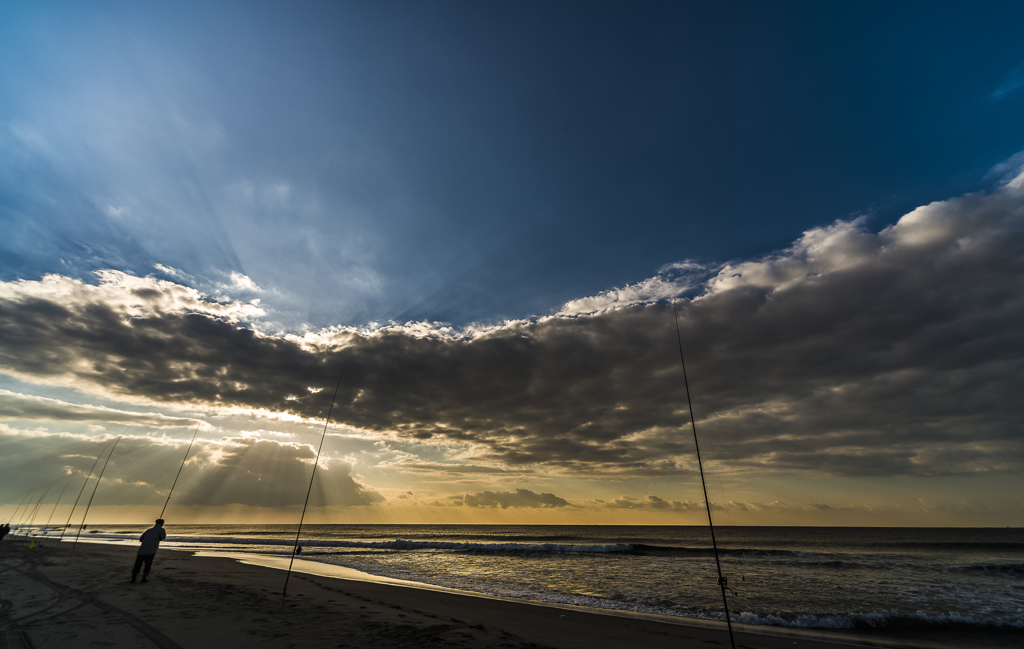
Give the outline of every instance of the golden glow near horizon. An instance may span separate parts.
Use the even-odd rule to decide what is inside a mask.
[[[334,428],[327,437],[306,520],[310,523],[386,524],[705,525],[707,521],[698,477],[693,467],[669,475],[629,476],[576,475],[543,467],[485,466],[460,443],[451,448],[429,440],[419,443],[389,435],[378,438]],[[716,525],[908,526],[1019,525],[1014,476],[994,474],[983,477],[836,477],[732,470],[712,461],[706,468]],[[307,426],[262,422],[278,430],[252,429],[253,420],[215,419],[205,437],[197,438],[165,516],[170,524],[296,523],[319,433]],[[86,524],[143,524],[160,509],[188,442],[187,429],[177,439],[162,431],[125,436],[108,466]],[[27,444],[39,475],[55,476],[62,482],[74,472],[71,487],[55,508],[57,489],[52,489],[35,520],[41,525],[52,513],[54,525],[65,521],[95,453],[114,436],[108,433],[55,433],[36,426],[30,433],[2,424],[3,445]],[[980,504],[963,496],[978,489],[1006,495]],[[24,496],[7,487],[0,518],[13,514],[16,503],[9,494]],[[72,519],[78,523],[95,483],[95,472]],[[42,495],[43,482],[26,480],[22,489],[38,489],[27,500],[29,504]],[[724,439],[714,443],[720,453]]]

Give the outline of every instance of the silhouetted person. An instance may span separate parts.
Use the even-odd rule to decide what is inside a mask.
[[[2,540],[6,535],[10,533],[10,525],[8,524],[4,524],[6,525],[0,526],[0,540]]]
[[[147,576],[151,570],[152,564],[160,542],[166,538],[166,531],[163,529],[164,519],[157,519],[154,526],[143,533],[140,537],[141,544],[132,570],[131,583],[135,583],[137,576],[144,563],[143,575],[141,580],[142,584],[147,582]]]

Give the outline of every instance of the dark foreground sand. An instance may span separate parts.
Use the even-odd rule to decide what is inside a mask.
[[[293,573],[288,586],[288,597],[282,610],[283,571],[220,557],[198,557],[186,552],[160,550],[148,584],[128,584],[135,547],[79,543],[72,558],[70,544],[47,541],[31,550],[25,540],[7,538],[0,545],[0,649],[11,647],[213,648],[401,648],[553,647],[561,649],[661,648],[684,649],[729,647],[724,628],[695,626],[613,616],[384,584]],[[847,649],[852,644],[836,644],[807,636],[781,636],[744,632],[737,633],[738,648]]]

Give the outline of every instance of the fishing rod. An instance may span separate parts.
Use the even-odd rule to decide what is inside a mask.
[[[44,532],[49,529],[50,524],[61,499],[63,495],[73,478],[73,473],[68,479],[63,488],[57,499],[45,526],[43,527]]]
[[[32,504],[34,500],[35,494],[39,492],[39,489],[35,489],[30,492],[30,494],[25,504],[25,508],[20,515],[15,522],[16,531],[11,533],[12,538],[18,536],[19,532],[22,532],[28,519],[28,516],[33,506]]]
[[[726,595],[727,585],[727,579],[723,574],[714,529],[711,511],[701,459],[696,429],[696,425],[685,366],[682,341],[678,318],[678,307],[674,305],[674,311],[677,339],[682,367],[696,451],[712,541],[718,575],[718,583],[721,589],[726,621],[732,649],[736,648]]]
[[[66,531],[70,526],[70,521],[80,499],[95,468],[103,454],[110,445],[109,440],[96,458],[82,486],[71,511],[65,525],[62,529],[61,537],[57,540],[62,541]]]
[[[700,388],[696,384],[694,390],[696,394],[698,407],[702,412],[702,421],[707,429],[707,433],[706,437],[710,445],[712,461],[715,466],[719,466],[714,441],[715,434],[710,420],[709,421]],[[740,559],[737,567],[740,573],[741,581],[745,581],[745,569],[747,562],[745,552]],[[722,497],[722,503],[727,501],[720,474],[717,470],[714,475],[715,479],[718,483],[720,493]],[[728,507],[722,508],[725,513],[729,526],[733,525],[731,514]]]
[[[23,536],[27,536],[32,527],[36,513],[46,495],[49,490],[56,483],[49,483],[39,499],[33,507],[31,504],[32,502],[31,498],[19,522],[19,532]]]
[[[95,486],[88,503],[76,536],[69,558],[72,557],[81,533],[85,525],[89,509],[100,484],[104,472],[120,440],[123,436],[123,434],[115,440],[115,441],[98,477],[96,486]]]
[[[198,424],[191,441],[187,449],[180,467],[173,482],[162,510],[158,518],[162,519],[167,507],[177,481],[180,475],[186,461],[191,448],[194,443],[197,434],[202,422],[202,418],[200,424]],[[205,413],[202,417],[205,418]]]
[[[36,515],[50,489],[56,484],[56,481],[50,483],[46,488],[39,500],[31,511],[31,512],[27,519],[27,527],[24,536],[28,536],[28,533],[33,527]]]
[[[26,493],[22,500],[17,507],[9,520],[10,523],[14,523],[16,528],[18,527],[17,523],[18,517],[18,513],[21,509],[30,496],[34,494],[37,491],[34,489]],[[12,531],[12,537],[14,534]]]
[[[313,469],[296,536],[295,543],[293,547],[282,593],[281,609],[283,610],[285,602],[287,587],[292,567],[297,550],[303,522],[319,460],[333,408],[344,374],[347,368],[348,362],[343,367],[328,413]]]

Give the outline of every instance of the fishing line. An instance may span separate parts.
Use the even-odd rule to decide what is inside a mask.
[[[70,526],[70,521],[81,497],[94,470],[100,459],[110,445],[110,441],[109,440],[96,458],[85,481],[84,481],[77,498],[69,515],[60,537],[58,540],[61,542],[66,531]]]
[[[8,521],[15,524],[18,513],[25,502],[36,490],[29,490],[23,498],[23,499],[16,508]]]
[[[25,496],[12,515],[9,522],[14,524],[17,529],[18,526],[18,522],[20,519],[18,515],[22,507],[28,499],[36,493],[36,489],[31,489]],[[16,533],[12,532],[12,537]]]
[[[46,525],[44,527],[44,532],[49,528],[50,524],[61,499],[66,490],[75,475],[73,473],[69,477],[62,490],[58,497],[50,516],[47,521]]]
[[[329,410],[317,455],[313,467],[313,472],[311,476],[309,485],[296,536],[282,593],[281,609],[283,610],[285,602],[287,587],[299,540],[302,526],[316,471],[333,408],[344,374],[347,368],[348,362],[343,367]]]
[[[180,467],[173,482],[162,510],[158,518],[163,520],[163,517],[176,484],[186,461],[191,448],[195,440],[203,419],[205,418],[205,413],[201,419],[200,424],[198,424],[191,441],[187,449]]]
[[[27,536],[31,528],[35,515],[45,496],[54,483],[49,483],[39,499],[33,507],[31,498],[27,504],[25,512],[24,511],[19,523],[19,531],[22,536]]]
[[[702,395],[700,389],[695,385],[694,390],[698,398],[698,407],[702,413],[702,420],[703,424],[708,430],[706,437],[711,449],[713,463],[710,469],[714,478],[717,481],[723,502],[728,504],[721,478],[721,472],[714,441],[715,436],[712,425],[708,418],[706,409],[703,403]],[[739,568],[741,576],[741,580],[745,582],[745,573],[746,555],[741,555]],[[729,506],[723,506],[729,526],[733,526],[730,510]]]
[[[12,520],[15,525],[17,531],[11,533],[12,537],[17,536],[22,529],[24,523],[27,517],[34,496],[38,489],[34,489],[30,491],[28,496],[23,501],[26,507],[25,511],[21,513],[20,517],[17,517],[17,520]],[[22,508],[19,504],[19,510]]]
[[[699,448],[696,425],[687,377],[680,329],[678,319],[678,307],[674,305],[674,312],[680,358],[684,376],[684,382],[690,414],[691,423],[702,484],[711,535],[719,578],[718,582],[721,589],[726,621],[732,649],[735,649],[735,643],[728,606],[726,591],[727,587],[727,580],[722,573],[721,564],[715,536],[710,504],[707,491]]]
[[[56,481],[50,483],[46,488],[36,505],[31,511],[31,513],[27,521],[27,528],[24,536],[28,536],[29,531],[32,529],[37,513],[50,489],[56,484]]]
[[[89,509],[97,491],[104,472],[120,440],[123,436],[123,434],[115,440],[115,441],[98,477],[96,486],[95,486],[88,503],[76,536],[69,558],[73,555],[75,549],[81,533],[85,525]]]

